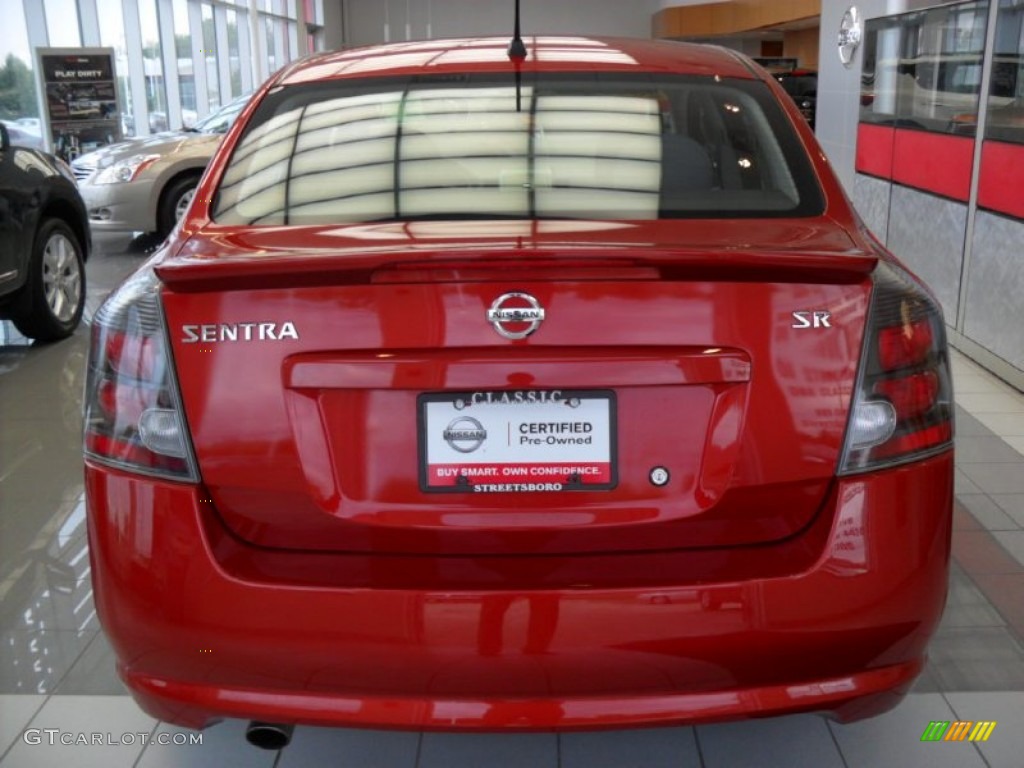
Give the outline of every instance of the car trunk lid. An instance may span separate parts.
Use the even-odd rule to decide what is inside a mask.
[[[810,523],[830,488],[840,452],[867,309],[874,254],[855,250],[846,234],[826,222],[791,227],[778,248],[742,247],[719,227],[687,223],[687,248],[659,244],[659,232],[638,227],[610,233],[511,237],[473,235],[474,221],[461,238],[438,226],[377,225],[293,233],[286,230],[196,238],[158,268],[183,400],[204,484],[215,510],[236,535],[255,545],[292,549],[446,555],[635,551],[756,545],[792,536]],[[769,224],[751,222],[748,235]]]

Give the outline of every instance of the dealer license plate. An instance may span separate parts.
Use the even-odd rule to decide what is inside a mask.
[[[606,390],[509,390],[421,394],[418,399],[419,425],[420,487],[428,492],[523,493],[574,490],[610,490],[617,484],[615,394]]]

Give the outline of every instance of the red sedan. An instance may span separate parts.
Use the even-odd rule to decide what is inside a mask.
[[[694,722],[816,710],[847,721],[895,706],[920,672],[946,597],[953,481],[952,397],[943,319],[933,295],[863,228],[793,101],[764,70],[728,50],[631,39],[527,38],[525,58],[506,55],[507,39],[407,43],[327,54],[285,68],[256,94],[220,146],[185,217],[159,253],[111,296],[93,322],[84,449],[92,571],[98,610],[124,680],[147,713],[196,728],[229,716],[267,722],[281,744],[291,723],[434,729],[565,729]]]

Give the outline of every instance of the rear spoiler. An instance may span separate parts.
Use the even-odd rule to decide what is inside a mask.
[[[203,291],[295,287],[330,284],[384,284],[463,281],[476,282],[499,281],[630,279],[643,280],[700,280],[734,282],[800,282],[816,284],[846,284],[859,282],[872,272],[879,258],[875,253],[859,251],[835,252],[665,248],[645,246],[545,246],[538,248],[451,246],[418,250],[367,249],[327,252],[310,250],[261,252],[251,255],[221,255],[214,258],[179,256],[160,261],[154,268],[159,278],[175,291]]]

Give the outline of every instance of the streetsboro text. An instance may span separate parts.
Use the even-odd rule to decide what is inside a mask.
[[[564,486],[560,483],[529,483],[525,484],[513,483],[505,484],[479,484],[473,486],[473,492],[525,492],[548,491],[561,491]]]

